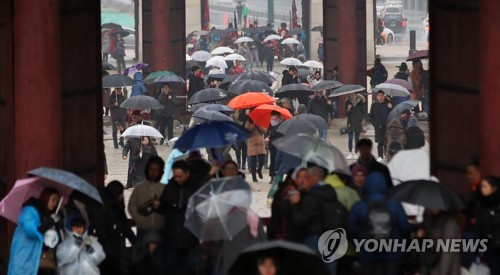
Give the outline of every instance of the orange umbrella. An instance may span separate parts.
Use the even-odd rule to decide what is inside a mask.
[[[246,109],[259,106],[264,104],[268,104],[273,103],[276,101],[274,98],[262,93],[256,92],[251,92],[244,94],[234,97],[228,104],[228,106],[235,110],[240,109]]]
[[[282,118],[286,120],[292,118],[291,114],[288,110],[283,108],[276,105],[261,105],[253,110],[249,115],[249,116],[255,124],[256,125],[267,129],[270,125],[271,119],[271,113],[274,111],[280,113]]]

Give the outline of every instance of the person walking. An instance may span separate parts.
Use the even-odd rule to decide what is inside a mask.
[[[374,172],[379,172],[383,174],[387,183],[388,189],[393,187],[392,177],[391,176],[388,168],[383,164],[377,161],[372,154],[373,144],[370,139],[359,139],[361,140],[357,143],[357,147],[359,152],[359,156],[358,161],[354,164],[350,166],[352,170],[357,164],[361,165],[365,168],[367,173],[365,176],[367,176]],[[359,188],[354,188],[357,189]]]
[[[394,77],[395,79],[399,79],[403,80],[408,81],[409,73],[408,67],[406,63],[404,62],[403,62],[399,65],[401,66],[395,66],[398,68],[398,72],[396,73]]]
[[[408,126],[405,132],[407,138],[407,142],[405,148],[406,149],[408,150],[413,149],[417,149],[425,146],[425,136],[423,131],[419,126],[418,121],[415,117],[411,117],[408,122]]]
[[[173,125],[176,108],[180,105],[176,98],[175,94],[172,92],[169,84],[165,83],[162,87],[162,91],[158,98],[159,102],[163,105],[163,108],[159,110],[158,115],[158,127],[161,134],[165,136],[165,130],[167,130],[167,140],[171,140],[174,137],[173,130],[174,125]],[[160,145],[163,145],[164,140],[163,137],[160,141]]]
[[[112,56],[116,59],[117,63],[117,69],[119,74],[122,74],[126,68],[125,57],[126,55],[125,50],[124,41],[120,34],[116,34],[116,39],[117,43]]]
[[[255,34],[251,34],[250,39],[251,37],[254,41],[249,43],[249,47],[250,51],[249,54],[251,66],[255,65],[256,67],[260,67],[259,53],[259,49],[260,41],[259,43],[258,38],[255,37]]]
[[[380,84],[386,81],[388,77],[388,73],[386,68],[385,67],[382,63],[380,58],[376,57],[378,58],[375,58],[374,65],[367,73],[371,78],[370,83],[371,87],[373,88],[379,84]]]
[[[234,148],[240,152],[236,152],[238,166],[240,170],[245,170],[247,162],[248,154],[247,142],[243,141],[236,143],[236,148]],[[243,110],[237,110],[235,113],[234,120],[237,124],[244,127],[248,119],[248,117],[245,111]]]
[[[328,124],[329,115],[333,110],[332,101],[326,98],[323,90],[317,90],[314,97],[310,100],[307,106],[307,113],[317,115],[321,117],[325,120],[326,124]],[[327,136],[327,128],[325,129],[321,129],[320,136],[321,139],[326,140]]]
[[[244,3],[243,5],[242,11],[243,21],[242,26],[245,27],[247,27],[247,18],[249,10],[247,6]]]
[[[266,71],[269,72],[273,71],[274,61],[274,55],[276,50],[274,46],[272,41],[267,41],[267,42],[264,47],[263,52],[263,56],[266,62]]]
[[[126,109],[121,108],[120,106],[125,100],[122,89],[121,87],[117,87],[108,98],[107,107],[111,111],[112,132],[112,136],[115,150],[119,148],[119,146],[124,147],[123,137],[120,137],[119,142],[117,136],[118,130],[122,135],[126,127]]]
[[[346,100],[345,107],[347,119],[348,137],[348,142],[349,154],[347,157],[348,160],[356,159],[356,161],[358,157],[357,155],[358,151],[355,147],[355,155],[352,154],[353,146],[353,140],[355,141],[354,146],[359,142],[360,136],[362,129],[362,122],[365,116],[365,104],[366,100],[362,95],[355,93],[349,95],[348,99]]]
[[[406,148],[407,140],[406,134],[402,124],[398,119],[393,119],[389,124],[387,128],[385,139],[385,144],[387,160],[389,162],[396,153]]]
[[[284,120],[284,119],[279,112],[273,111],[271,114],[271,120],[269,128],[266,134],[266,142],[268,146],[270,160],[269,169],[269,175],[271,179],[270,183],[271,185],[276,174],[276,169],[277,167],[275,163],[276,158],[277,154],[277,149],[272,143],[277,139],[283,136],[282,134],[277,132],[277,129],[281,124]],[[288,169],[283,172],[286,173]]]
[[[102,61],[104,62],[108,62],[108,56],[109,58],[111,40],[109,36],[109,30],[108,32],[107,30],[103,32],[102,37],[101,43],[102,49],[101,47],[102,55]]]
[[[193,66],[191,70],[193,72],[192,73],[188,75],[188,100],[197,92],[205,88],[204,78],[204,74],[202,69],[201,68],[197,66]]]
[[[378,145],[378,157],[377,161],[382,162],[384,157],[385,147],[385,136],[387,125],[387,119],[389,114],[392,109],[392,103],[386,99],[384,91],[380,90],[377,92],[376,101],[371,105],[370,114],[370,119],[375,129],[375,141]]]
[[[238,17],[238,25],[241,26],[242,26],[242,13],[243,9],[242,2],[238,2],[237,7],[236,5],[236,10]]]
[[[138,146],[135,151],[135,155],[131,156],[132,163],[132,167],[130,173],[131,173],[132,187],[134,187],[145,180],[147,171],[146,170],[146,165],[149,161],[152,156],[158,156],[155,146],[150,137],[141,137]]]
[[[290,66],[288,69],[283,71],[282,74],[282,87],[289,84],[299,84],[298,71],[298,69],[294,66]]]
[[[131,97],[136,96],[142,96],[147,95],[148,92],[143,81],[143,73],[141,72],[136,72],[134,75],[134,81],[136,83],[132,86]]]
[[[265,143],[262,132],[258,126],[254,124],[252,120],[249,117],[245,124],[245,128],[250,132],[250,136],[247,142],[247,154],[250,159],[250,166],[252,177],[253,182],[258,182],[257,175],[258,175],[260,179],[263,179],[262,171],[265,161],[266,152]],[[248,114],[250,112],[247,110]]]

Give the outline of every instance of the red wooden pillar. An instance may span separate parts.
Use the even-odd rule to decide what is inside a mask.
[[[500,84],[498,80],[498,72],[500,69],[500,57],[498,54],[498,47],[496,47],[500,42],[500,22],[497,20],[500,15],[500,2],[493,0],[482,0],[480,10],[480,42],[482,50],[480,51],[481,81],[480,106],[476,110],[481,113],[480,128],[480,146],[481,168],[485,175],[489,175],[500,176],[500,161],[498,160],[500,155],[500,144],[499,140],[500,134],[500,123],[497,121],[500,116],[498,112],[498,107],[500,103]]]
[[[152,64],[151,70],[163,70],[168,69],[169,61],[169,52],[168,50],[170,42],[170,29],[174,26],[169,26],[170,18],[170,5],[171,1],[167,0],[157,1],[159,0],[152,0],[152,10],[151,14],[152,28],[151,32],[152,44],[151,52]]]

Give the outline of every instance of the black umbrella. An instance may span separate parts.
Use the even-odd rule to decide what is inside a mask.
[[[193,117],[195,120],[196,124],[197,124],[210,121],[227,121],[232,122],[233,120],[229,117],[217,111],[213,111],[201,109],[199,109],[194,112]]]
[[[205,77],[208,79],[211,79],[222,80],[229,76],[225,74],[209,74]]]
[[[102,61],[102,69],[105,70],[116,70],[116,68],[111,64],[107,62]]]
[[[296,35],[306,32],[301,28],[295,28],[289,31],[290,36],[291,35]]]
[[[211,111],[226,112],[231,113],[235,111],[227,105],[217,104],[206,104],[208,105],[201,106],[197,109],[201,109]]]
[[[402,112],[407,109],[411,110],[417,106],[420,102],[421,101],[415,100],[407,100],[395,106],[389,114],[387,121],[389,124],[392,120],[397,119],[399,119],[401,115]]]
[[[329,97],[335,97],[343,95],[350,94],[357,92],[360,92],[366,90],[366,88],[360,85],[351,84],[347,84],[337,88],[330,92]]]
[[[231,85],[228,91],[228,94],[235,95],[239,95],[250,92],[260,92],[265,93],[272,94],[272,90],[269,87],[269,86],[262,82],[257,80],[238,80]]]
[[[312,28],[311,31],[316,32],[323,32],[323,26],[316,26]]]
[[[126,75],[116,74],[112,74],[114,75],[108,75],[102,78],[102,87],[105,88],[123,87],[127,86],[131,86],[135,85],[135,83],[133,79]]]
[[[227,97],[224,90],[217,88],[207,88],[197,92],[189,99],[188,104],[189,105],[200,103],[206,103],[210,102],[219,101]]]
[[[177,87],[181,86],[185,84],[185,80],[178,76],[174,74],[170,75],[163,75],[156,78],[153,82],[154,85],[158,87],[160,87],[164,85],[164,84],[168,84],[172,87]]]
[[[316,253],[304,245],[283,241],[272,241],[253,245],[247,248],[241,253],[233,264],[228,273],[230,275],[236,275],[259,274],[258,269],[258,260],[264,256],[270,257],[274,260],[277,267],[277,274],[298,275],[309,274],[322,275],[326,275],[330,274],[325,264]]]
[[[298,76],[301,77],[306,77],[310,75],[311,75],[315,74],[309,69],[299,68],[298,71]]]
[[[313,135],[326,128],[318,127],[319,126],[325,126],[323,125],[319,125],[317,120],[315,125],[313,119],[309,118],[303,117],[303,114],[298,116],[294,117],[285,121],[278,127],[277,131],[285,135],[296,135],[301,133],[305,134],[309,134]]]
[[[326,80],[318,83],[314,86],[312,88],[314,91],[334,89],[339,87],[343,86],[343,84],[337,81],[330,80]]]
[[[319,129],[327,129],[328,127],[328,125],[326,121],[321,117],[317,115],[311,114],[301,114],[297,116],[296,115],[295,119],[301,119],[306,120],[313,124],[314,125]]]
[[[244,80],[248,79],[253,80],[257,80],[262,82],[270,86],[272,85],[274,81],[270,74],[264,72],[258,71],[249,71],[239,75],[236,79],[237,80]]]
[[[314,94],[314,91],[308,87],[304,85],[300,84],[291,84],[283,86],[275,93],[275,97],[282,98],[287,97],[293,99],[297,97],[300,103],[305,104],[309,101],[310,97],[310,96]]]
[[[229,85],[233,83],[239,76],[240,75],[236,74],[234,75],[230,75],[224,78],[220,84],[219,83],[219,87],[223,88],[225,89],[229,87]]]
[[[112,31],[112,34],[119,34],[123,37],[125,37],[129,35],[130,33],[122,28],[122,26],[118,24],[112,23],[106,23],[102,25],[101,24],[101,29],[104,30],[108,30]]]
[[[119,106],[122,108],[131,109],[162,109],[163,105],[156,99],[152,97],[148,96],[134,96],[129,98],[122,102],[123,103]]]
[[[430,180],[415,180],[413,181],[403,182],[390,190],[389,197],[394,200],[405,202],[422,206],[426,208],[446,210],[458,210],[463,208],[463,204],[459,197],[450,189],[444,185],[438,182]]]

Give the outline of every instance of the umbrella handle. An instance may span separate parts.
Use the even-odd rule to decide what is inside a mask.
[[[60,199],[57,207],[55,213],[57,215],[61,207],[62,203],[64,199],[62,196],[61,197]]]

